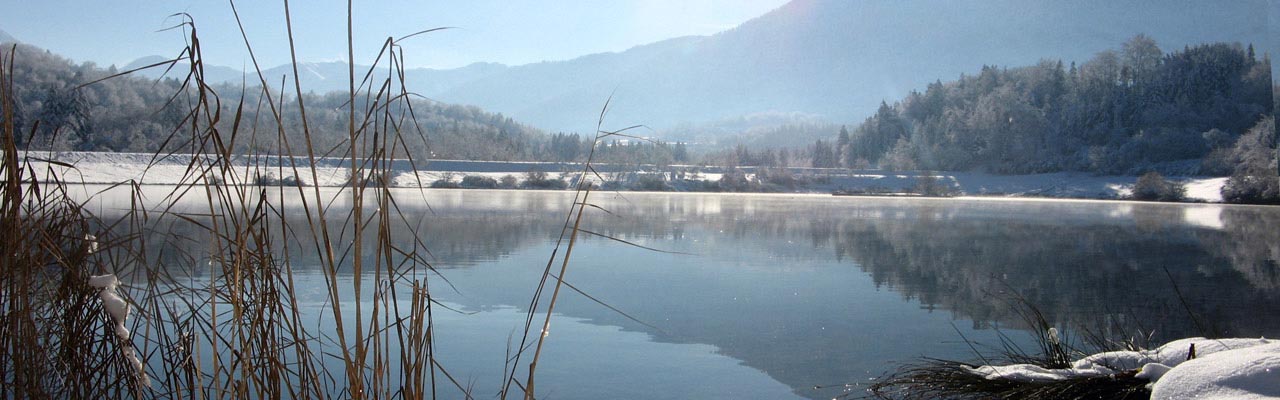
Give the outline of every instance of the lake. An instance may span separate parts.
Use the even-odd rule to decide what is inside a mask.
[[[582,228],[660,252],[590,235],[580,237],[564,280],[627,316],[572,291],[562,293],[539,366],[538,391],[542,398],[827,398],[860,391],[876,377],[923,356],[977,361],[968,339],[980,350],[994,352],[1003,334],[1015,344],[1030,345],[1033,333],[1019,316],[1015,294],[1038,308],[1052,324],[1083,337],[1085,331],[1154,342],[1195,335],[1280,337],[1280,208],[1119,202],[984,199],[889,199],[811,195],[619,193],[592,193],[590,201],[609,212],[590,208]],[[504,358],[523,328],[530,299],[554,246],[573,196],[563,191],[394,190],[404,224],[415,228],[438,275],[421,272],[441,306],[435,313],[437,357],[452,375],[482,398],[493,397],[504,379]],[[162,263],[198,279],[211,273],[199,257],[178,257],[207,251],[208,237],[189,222],[170,220],[162,230],[152,230],[151,249]],[[287,257],[296,274],[300,308],[320,327],[333,326],[317,251],[304,240],[296,240]],[[129,206],[129,198],[108,193],[89,204],[107,220]],[[306,225],[295,191],[278,202],[290,224]],[[408,229],[391,232],[392,243],[411,248],[415,237]],[[334,208],[351,207],[334,189],[324,189]],[[144,188],[157,200],[167,188]],[[190,201],[189,212],[199,212],[199,202]],[[351,270],[339,274],[352,282]]]

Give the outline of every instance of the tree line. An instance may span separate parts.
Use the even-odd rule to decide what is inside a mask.
[[[964,75],[952,82],[937,81],[895,103],[885,104],[851,131],[843,127],[834,141],[818,140],[808,148],[814,167],[880,168],[902,170],[982,171],[1009,174],[1042,173],[1067,171],[1135,175],[1157,172],[1167,175],[1231,176],[1222,194],[1228,202],[1280,203],[1274,106],[1280,99],[1280,87],[1272,82],[1270,56],[1259,56],[1252,45],[1217,43],[1190,46],[1165,54],[1149,36],[1137,35],[1115,50],[1102,51],[1083,64],[1065,66],[1061,60],[1044,60],[1033,66],[1014,68],[983,66],[977,75]]]
[[[181,80],[169,77],[157,80],[127,75],[103,79],[121,72],[114,66],[103,68],[91,62],[78,64],[38,47],[18,43],[14,49],[15,125],[26,128],[17,143],[24,150],[131,152],[166,152],[187,150],[192,143],[182,131],[183,120],[193,106]],[[550,134],[517,122],[503,114],[487,112],[477,107],[448,104],[417,98],[407,104],[390,104],[407,112],[410,105],[414,121],[401,128],[406,139],[400,144],[398,157],[411,156],[418,160],[449,159],[500,161],[584,161],[595,136],[570,133]],[[234,143],[234,151],[243,154],[281,154],[287,152],[276,132],[275,120],[261,88],[215,84],[212,90],[220,95],[222,119],[217,123],[226,143]],[[307,109],[307,123],[316,152],[337,157],[330,149],[341,149],[348,138],[347,93],[304,93],[301,99]],[[690,156],[684,143],[608,141],[598,152],[597,161],[660,164],[688,161]],[[297,96],[269,89],[281,113],[280,120],[297,154],[303,126]],[[357,96],[357,103],[367,105],[371,100],[367,93]],[[237,107],[241,107],[240,126],[232,129]],[[185,71],[173,70],[169,75],[185,77]],[[229,141],[232,131],[238,138]]]
[[[1124,43],[1120,50],[1101,51],[1085,64],[1064,66],[1061,60],[1045,60],[1033,66],[1014,68],[983,66],[977,75],[963,75],[953,82],[935,82],[894,104],[882,103],[877,112],[850,131],[842,131],[835,143],[816,142],[814,151],[835,156],[814,159],[828,165],[849,167],[876,166],[895,169],[980,170],[998,173],[1032,173],[1070,171],[1136,175],[1151,170],[1180,168],[1182,174],[1231,175],[1236,141],[1272,111],[1273,99],[1269,57],[1258,57],[1252,45],[1217,43],[1200,45],[1165,54],[1152,39],[1141,34]]]

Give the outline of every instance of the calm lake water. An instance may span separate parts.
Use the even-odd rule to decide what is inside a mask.
[[[565,399],[630,398],[831,398],[922,356],[977,360],[962,338],[998,347],[1000,331],[1022,344],[1031,336],[1011,305],[1011,291],[1021,294],[1059,327],[1085,326],[1106,333],[1139,328],[1156,340],[1206,334],[1280,337],[1280,208],[1109,202],[859,198],[810,195],[764,195],[593,193],[591,201],[613,213],[590,212],[584,223],[586,229],[653,248],[685,254],[655,252],[596,237],[582,237],[565,277],[574,286],[652,326],[641,325],[574,292],[563,293],[539,370],[538,386],[541,397]],[[573,194],[553,192],[434,190],[403,190],[395,193],[408,223],[416,225],[441,276],[432,277],[434,296],[462,313],[436,312],[438,357],[454,376],[475,386],[477,398],[489,398],[501,384],[509,337],[520,335],[528,304],[562,225]],[[297,271],[303,307],[311,307],[318,325],[326,324],[324,283],[315,251],[294,245],[290,261]],[[155,236],[157,246],[200,248],[199,230],[176,223]],[[128,200],[103,195],[95,205],[103,216],[128,205]],[[285,201],[286,218],[303,218],[295,199]],[[409,247],[412,236],[397,231],[392,240]]]

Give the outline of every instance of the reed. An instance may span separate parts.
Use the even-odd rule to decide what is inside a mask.
[[[238,164],[237,142],[273,136],[278,148],[264,150],[285,156],[278,170],[319,182],[317,163],[321,151],[313,145],[301,83],[293,80],[294,109],[285,109],[282,91],[273,90],[258,66],[248,34],[239,26],[256,71],[257,94],[245,85],[231,105],[204,79],[205,60],[196,23],[181,13],[173,29],[183,31],[188,43],[175,59],[149,67],[189,66],[169,103],[181,105],[185,113],[152,163],[179,151],[192,155],[181,182],[158,198],[138,182],[123,182],[107,190],[128,190],[132,206],[122,215],[103,220],[72,194],[58,171],[75,166],[34,158],[20,151],[15,138],[34,127],[15,126],[13,70],[16,48],[0,50],[0,104],[3,108],[0,202],[0,330],[0,393],[22,398],[437,398],[445,389],[470,399],[470,393],[436,360],[433,314],[438,306],[430,283],[441,279],[425,256],[427,246],[419,239],[404,247],[391,240],[392,232],[415,232],[392,189],[392,159],[413,161],[408,142],[427,139],[416,120],[405,81],[401,41],[433,30],[383,40],[380,54],[362,80],[349,69],[348,136],[339,151],[349,164],[350,183],[333,193],[316,187],[271,188],[254,185],[248,165]],[[323,329],[304,313],[292,256],[299,245],[317,251],[326,288],[326,310],[336,327]],[[105,290],[90,286],[92,276],[113,275],[122,283],[116,290],[127,308],[126,336],[112,327],[119,319],[105,306]],[[157,255],[156,237],[204,250]],[[286,0],[284,16],[293,62],[293,20]],[[348,54],[353,56],[352,3],[348,2]],[[285,114],[301,115],[301,131],[290,129]],[[379,67],[388,72],[384,80],[371,79]],[[129,354],[139,355],[141,368],[130,362]],[[174,231],[177,226],[196,227],[196,232]]]
[[[1117,350],[1135,350],[1139,347],[1132,338],[1116,340],[1085,328],[1078,329],[1081,337],[1075,338],[1054,327],[1037,307],[1010,287],[1008,305],[1023,321],[1032,333],[1034,348],[1025,349],[1001,331],[999,345],[994,353],[984,354],[978,350],[978,344],[962,336],[981,363],[929,358],[906,364],[878,379],[863,392],[848,392],[847,398],[899,399],[906,400],[947,398],[952,399],[1112,399],[1134,400],[1150,398],[1149,380],[1135,377],[1137,371],[1125,371],[1107,376],[1082,376],[1053,381],[1034,381],[1006,378],[990,379],[977,373],[973,369],[988,365],[1029,364],[1046,369],[1059,369],[1070,368],[1073,360],[1091,354]]]
[[[0,51],[0,105],[3,109],[3,130],[0,134],[0,149],[3,153],[0,174],[4,180],[0,188],[0,224],[4,232],[0,239],[0,317],[0,374],[4,379],[0,391],[22,397],[50,397],[127,396],[141,391],[137,380],[114,378],[132,369],[116,347],[127,345],[114,340],[95,290],[89,286],[89,276],[102,270],[101,265],[113,243],[93,235],[94,218],[82,206],[66,196],[66,186],[48,171],[38,170],[28,159],[19,156],[15,138],[23,127],[16,126],[14,120],[14,46]]]
[[[158,192],[136,181],[122,182],[98,192],[126,192],[130,203],[121,214],[99,215],[87,206],[92,200],[71,192],[90,190],[64,181],[60,175],[76,166],[34,157],[18,149],[19,136],[37,126],[15,126],[14,61],[18,48],[0,49],[0,103],[2,107],[0,217],[0,393],[20,398],[324,398],[381,399],[472,398],[472,388],[456,379],[436,357],[435,315],[442,308],[432,291],[452,287],[430,263],[428,248],[400,204],[420,200],[393,189],[393,160],[419,169],[410,147],[430,144],[410,101],[401,42],[444,27],[384,39],[371,67],[361,74],[350,64],[346,140],[334,148],[318,148],[307,115],[306,97],[297,77],[288,103],[288,82],[273,83],[264,75],[234,0],[228,2],[254,69],[237,94],[221,94],[206,81],[204,55],[196,23],[188,14],[173,15],[187,43],[173,59],[85,82],[79,88],[148,68],[164,68],[181,76],[181,83],[168,102],[183,113],[150,161],[152,165],[177,154],[190,155],[179,183]],[[645,323],[564,281],[580,233],[661,252],[581,228],[589,210],[609,211],[589,202],[592,176],[604,180],[593,168],[598,143],[614,136],[644,139],[625,133],[640,126],[606,132],[602,127],[610,105],[607,100],[599,115],[594,143],[577,180],[574,198],[530,304],[519,345],[510,351],[498,397],[535,398],[535,375],[563,287],[639,323]],[[323,306],[304,305],[297,262],[312,262],[324,282]],[[321,189],[320,159],[329,155],[343,158],[349,171],[347,184],[337,189]],[[263,186],[263,153],[280,155],[272,173],[313,185]],[[283,0],[285,29],[295,78],[298,74],[290,1]],[[354,59],[353,3],[347,2],[347,43],[348,59]],[[316,254],[314,261],[294,258],[299,252]],[[406,246],[392,237],[413,237]]]
[[[1108,399],[1134,400],[1150,398],[1150,390],[1146,388],[1148,380],[1134,377],[1133,373],[1110,376],[1077,378],[1048,382],[1026,382],[1007,379],[989,379],[971,372],[975,365],[945,360],[930,359],[917,364],[904,367],[886,381],[875,384],[869,390],[871,398],[890,399]]]

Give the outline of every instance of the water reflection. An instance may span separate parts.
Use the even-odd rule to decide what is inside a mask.
[[[640,325],[583,298],[570,298],[559,310],[572,317],[650,334],[656,341],[707,344],[810,397],[830,397],[830,393],[810,390],[813,385],[849,382],[877,375],[893,363],[922,355],[972,358],[953,330],[979,340],[995,340],[991,327],[1020,327],[1003,292],[1018,291],[1059,326],[1079,324],[1100,329],[1138,328],[1153,332],[1156,339],[1205,334],[1255,336],[1280,334],[1280,242],[1280,208],[1085,202],[1021,202],[974,200],[833,198],[817,196],[596,193],[593,201],[611,213],[595,212],[587,221],[587,229],[650,247],[695,254],[691,256],[651,252],[600,239],[585,238],[566,279],[603,300],[655,326],[656,330]],[[571,195],[545,192],[431,190],[397,192],[403,223],[390,235],[394,245],[410,249],[419,239],[429,247],[433,262],[459,291],[439,295],[464,307],[525,306],[560,227]],[[189,221],[170,219],[147,238],[167,266],[197,275],[209,272],[198,263],[210,239]],[[300,230],[276,233],[275,241],[289,240],[292,265],[303,271],[320,264],[315,247]],[[306,226],[306,216],[287,199],[285,218],[293,227]],[[344,221],[334,221],[330,229],[341,233]]]
[[[1065,325],[1104,326],[1109,315],[1141,316],[1143,329],[1155,330],[1158,337],[1177,337],[1214,332],[1222,334],[1253,336],[1280,331],[1280,319],[1256,317],[1280,311],[1277,301],[1276,232],[1262,228],[1280,222],[1276,210],[1218,207],[1224,222],[1221,229],[1206,229],[1186,223],[1187,211],[1200,212],[1196,207],[1133,205],[1129,218],[1072,216],[1051,220],[1018,217],[1021,212],[1047,212],[1051,210],[1008,210],[1015,215],[986,218],[966,217],[968,209],[948,205],[944,208],[923,207],[918,217],[844,221],[833,240],[837,253],[853,260],[879,284],[889,285],[909,297],[953,311],[980,324],[995,322],[1016,323],[1004,297],[990,295],[1010,289],[1020,292],[1052,319]],[[1197,315],[1210,325],[1196,328],[1177,295],[1178,291]]]

